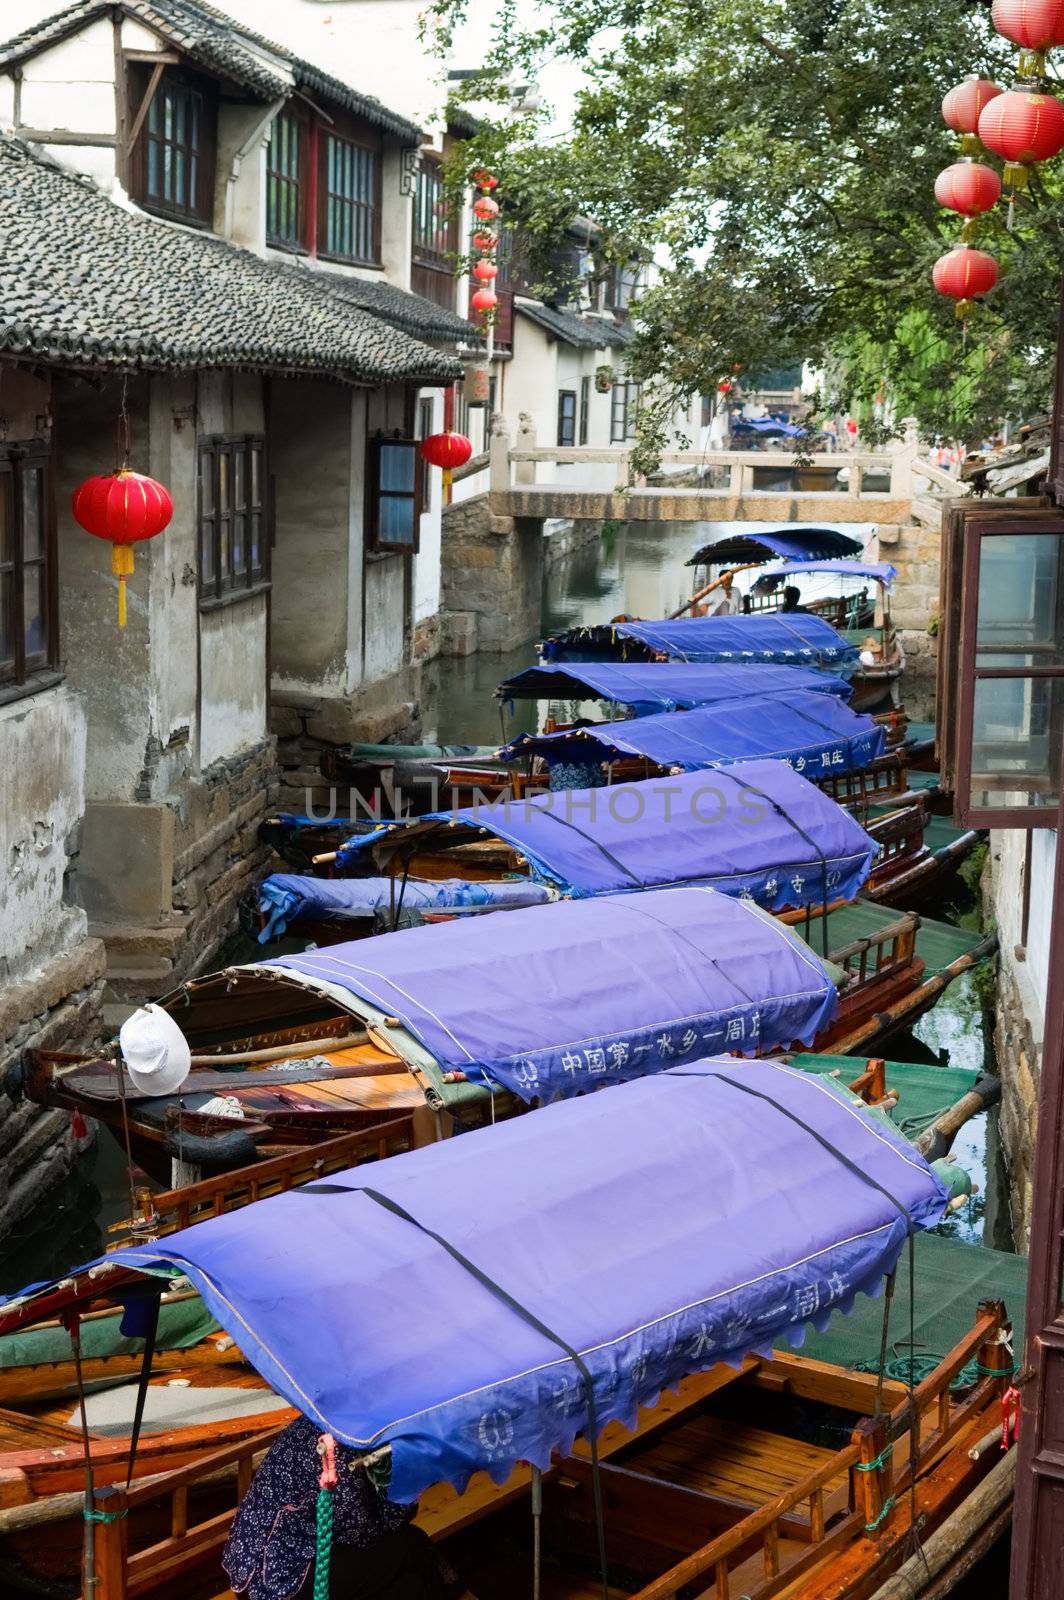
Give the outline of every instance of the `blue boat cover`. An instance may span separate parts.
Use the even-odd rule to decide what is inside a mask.
[[[822,666],[841,671],[856,663],[858,651],[824,619],[814,614],[793,613],[772,615],[720,616],[654,621],[635,621],[574,629],[550,637],[543,642],[542,653],[545,660],[639,660],[641,652],[650,651],[663,660],[735,664],[771,663],[796,666]]]
[[[562,791],[431,814],[412,825],[415,836],[434,823],[463,824],[507,841],[525,855],[532,878],[575,898],[697,881],[727,894],[749,896],[771,911],[855,897],[867,879],[880,847],[847,812],[783,761],[753,761],[722,769],[710,782],[702,771],[610,787]]]
[[[636,715],[685,709],[731,700],[805,689],[850,698],[853,686],[843,677],[811,667],[765,665],[603,661],[571,664],[544,663],[528,668],[499,684],[495,695],[511,704],[518,699],[601,699],[630,707]]]
[[[404,885],[392,877],[371,877],[352,879],[323,879],[297,874],[273,874],[265,879],[259,889],[259,911],[268,919],[257,937],[261,944],[283,936],[289,926],[308,919],[325,918],[379,923],[384,932],[394,911],[399,913],[401,925],[413,925],[423,912],[460,908],[505,909],[544,903],[552,897],[545,885],[527,882],[471,882],[457,878],[437,881],[407,878]]]
[[[686,565],[693,566],[707,564],[728,566],[770,560],[773,555],[795,560],[858,556],[863,553],[863,545],[857,538],[830,527],[792,527],[775,531],[733,532],[699,546]]]
[[[715,706],[594,725],[548,734],[518,736],[499,752],[506,761],[529,755],[542,755],[549,764],[609,762],[628,756],[642,756],[667,769],[695,770],[764,758],[783,760],[812,780],[864,767],[885,752],[885,730],[869,715],[856,713],[835,697],[801,691],[795,694],[774,696],[759,702],[752,716],[750,701],[724,702]]]
[[[521,1459],[544,1468],[589,1428],[587,1390],[567,1345],[589,1370],[599,1428],[617,1420],[632,1429],[638,1412],[685,1376],[770,1351],[783,1337],[800,1346],[809,1323],[819,1332],[860,1293],[875,1295],[897,1263],[909,1229],[932,1227],[948,1199],[937,1177],[903,1137],[818,1076],[779,1064],[723,1058],[581,1098],[336,1175],[105,1257],[114,1266],[188,1276],[217,1319],[272,1388],[322,1428],[356,1451],[391,1446],[390,1499],[406,1503],[443,1480],[461,1492],[478,1469],[502,1483]],[[526,1311],[525,1317],[452,1255],[430,1229]]]
[[[702,887],[678,887],[553,904],[376,936],[370,939],[277,958],[267,963],[343,989],[400,1020],[445,1070],[459,1070],[472,1081],[500,1084],[525,1099],[547,1099],[638,1076],[724,1048],[746,1053],[811,1042],[837,1013],[837,993],[827,970],[794,933],[748,901],[733,899]]]
[[[876,563],[842,558],[821,560],[809,559],[780,561],[766,567],[759,576],[786,579],[794,575],[811,574],[834,574],[877,581],[889,587],[897,575],[897,570],[891,563]]]

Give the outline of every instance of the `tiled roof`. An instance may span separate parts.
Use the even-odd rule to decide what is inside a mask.
[[[368,313],[315,278],[211,236],[172,225],[116,204],[89,182],[63,170],[19,140],[0,135],[0,350],[84,366],[140,366],[148,369],[222,367],[329,374],[354,383],[450,381],[461,376],[460,363]]]
[[[117,0],[121,9],[157,31],[192,60],[227,77],[267,100],[289,95],[293,86],[330,100],[415,146],[421,143],[423,135],[415,124],[388,109],[373,97],[364,95],[278,44],[273,43],[201,0]],[[116,0],[74,0],[73,4],[30,27],[0,46],[0,67],[14,63],[51,45],[100,15],[114,12]]]
[[[516,299],[515,310],[536,323],[555,338],[578,348],[595,349],[624,346],[630,342],[633,335],[628,326],[597,317],[559,309],[542,303]]]
[[[332,272],[309,272],[305,269],[298,269],[304,278],[313,277],[332,294],[381,318],[393,326],[418,337],[473,343],[480,338],[478,330],[459,316],[424,297],[398,288],[382,280],[368,279]]]

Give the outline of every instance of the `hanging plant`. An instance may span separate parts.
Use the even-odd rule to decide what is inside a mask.
[[[596,367],[594,380],[596,392],[603,394],[609,393],[616,380],[615,368],[608,364],[603,364]]]

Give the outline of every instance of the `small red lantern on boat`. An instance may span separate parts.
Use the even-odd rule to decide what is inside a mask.
[[[111,474],[95,476],[84,481],[75,491],[72,498],[72,512],[78,524],[93,536],[112,542],[112,570],[119,580],[118,622],[121,627],[126,625],[126,578],[134,572],[133,544],[155,537],[167,527],[173,516],[172,500],[165,487],[151,478],[123,467]]]
[[[499,204],[489,195],[480,195],[473,203],[473,212],[478,219],[485,222],[489,222],[495,219],[499,213]]]
[[[1029,165],[1055,157],[1064,147],[1064,108],[1053,95],[1019,89],[1013,89],[995,98],[984,109],[979,118],[978,135],[985,147],[1006,158],[1005,181],[1015,188],[1027,187]]]
[[[497,277],[498,268],[494,262],[486,259],[476,260],[473,269],[473,274],[480,282],[489,283]]]
[[[494,310],[498,303],[497,293],[493,289],[486,287],[478,288],[471,296],[470,304],[476,311],[486,314]]]
[[[933,284],[939,292],[955,299],[957,317],[965,317],[971,309],[974,299],[985,294],[994,287],[998,277],[998,264],[994,257],[985,252],[962,246],[940,257],[933,268]]]
[[[420,452],[426,462],[442,469],[442,478],[445,500],[449,494],[452,474],[455,469],[465,464],[471,458],[473,451],[472,443],[468,437],[454,431],[450,430],[431,435],[420,441]]]
[[[940,205],[967,217],[973,217],[989,211],[1000,200],[1002,185],[997,172],[987,165],[970,160],[964,160],[951,165],[938,175],[934,189],[935,197]]]

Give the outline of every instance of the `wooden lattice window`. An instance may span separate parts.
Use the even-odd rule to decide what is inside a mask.
[[[557,443],[559,447],[572,447],[575,442],[577,396],[575,390],[560,390],[558,397],[558,414]]]
[[[264,437],[252,436],[214,436],[201,442],[199,466],[199,584],[201,605],[236,600],[263,587],[268,581],[267,487]]]
[[[323,187],[324,227],[320,235],[324,253],[347,260],[376,264],[379,260],[380,210],[380,158],[377,150],[330,132],[324,141],[324,180]]]
[[[208,226],[213,218],[213,184],[215,132],[215,102],[208,88],[201,82],[167,68],[151,91],[150,84],[144,89],[150,96],[135,149],[131,175],[134,197],[147,208],[189,222]],[[135,81],[144,84],[143,73]]]
[[[293,109],[285,107],[273,120],[267,152],[266,232],[269,242],[279,246],[300,247],[306,243],[306,152],[307,138],[306,119]]]
[[[45,446],[32,443],[24,447],[8,446],[0,455],[0,697],[13,690],[19,693],[36,686],[53,673],[58,659],[58,644],[55,517],[50,454]]]
[[[419,547],[420,519],[424,506],[424,464],[417,441],[408,438],[380,436],[370,441],[368,481],[368,549],[374,553],[415,554]]]

